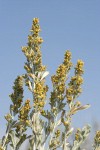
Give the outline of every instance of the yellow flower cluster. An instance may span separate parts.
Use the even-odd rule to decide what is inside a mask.
[[[49,144],[50,149],[56,150],[56,146],[57,148],[60,143],[60,140],[58,139],[53,139],[51,142],[50,146]]]
[[[84,71],[83,70],[84,62],[82,60],[78,60],[77,64],[75,68],[75,76],[72,77],[69,84],[67,85],[69,85],[67,89],[66,90],[66,95],[68,104],[69,103],[75,99],[75,98],[79,96],[79,95],[82,91],[81,86],[83,82],[83,80],[82,75]]]
[[[27,123],[28,121],[28,115],[31,107],[30,106],[30,100],[26,100],[24,106],[23,105],[19,112],[19,116],[18,116],[20,121],[23,122]]]
[[[34,18],[33,21],[31,32],[33,32],[34,35],[38,35],[40,31],[39,20],[38,18]]]
[[[67,74],[69,71],[72,65],[71,60],[71,53],[68,51],[66,51],[64,59],[64,61],[58,68],[56,72],[56,75],[53,75],[51,78],[53,85],[53,86],[55,90],[52,92],[51,91],[51,96],[50,100],[53,101],[54,101],[55,98],[61,100],[65,99],[64,98],[63,93],[64,95],[65,87],[65,83],[67,78]]]
[[[16,113],[14,114],[18,113],[18,109],[19,109],[22,103],[23,97],[23,77],[22,76],[18,76],[15,81],[14,84],[13,88],[14,92],[10,95],[9,95],[13,103],[12,110]]]
[[[43,40],[39,35],[40,29],[39,20],[38,18],[34,18],[33,21],[31,32],[31,35],[28,36],[28,46],[22,47],[22,51],[23,51],[28,61],[28,63],[26,63],[24,67],[28,73],[33,73],[33,66],[35,70],[36,71],[45,71],[46,67],[42,65],[42,61],[40,48],[41,48],[40,44],[42,44]]]
[[[97,131],[94,139],[95,140],[95,144],[99,146],[100,146],[100,131]]]
[[[44,85],[44,81],[40,81],[42,82],[39,82],[35,84],[34,95],[34,108],[36,108],[38,110],[42,110],[45,104],[46,93],[48,90],[48,86],[46,85]]]
[[[70,61],[72,57],[71,54],[71,53],[68,49],[65,53],[64,62],[63,63],[66,67],[67,71],[69,71],[72,66],[73,65],[71,61]]]
[[[77,132],[75,134],[75,139],[76,141],[80,141],[81,139],[81,135],[80,137],[81,130],[79,129],[77,129]]]
[[[83,68],[84,66],[84,62],[82,60],[78,60],[77,63],[76,67],[75,68],[75,74],[78,75],[82,75],[84,72]]]
[[[28,45],[24,47],[22,47],[22,50],[25,55],[27,59],[27,62],[26,62],[24,67],[27,72],[27,74],[25,76],[25,80],[26,86],[28,86],[29,90],[30,88],[33,95],[34,99],[33,97],[34,104],[33,105],[36,110],[42,110],[42,108],[43,108],[45,104],[46,92],[48,91],[48,87],[44,85],[44,78],[41,82],[40,80],[40,76],[46,71],[46,66],[42,65],[42,60],[40,48],[41,48],[41,43],[42,45],[43,40],[39,35],[40,31],[41,31],[39,23],[39,19],[34,17],[33,22],[31,30],[31,35],[28,36]],[[41,74],[39,77],[39,73]],[[30,75],[31,73],[31,77]]]
[[[62,131],[58,130],[55,132],[56,139],[57,138],[60,136],[60,132]]]
[[[12,118],[11,114],[7,113],[9,114],[5,115],[5,119],[9,122],[10,122]]]
[[[61,121],[65,127],[69,130],[70,125],[70,121],[69,120],[67,121],[63,119],[65,118],[62,118]]]

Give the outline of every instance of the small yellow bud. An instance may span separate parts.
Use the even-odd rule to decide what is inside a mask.
[[[33,23],[38,24],[39,23],[39,19],[38,18],[34,18],[33,21]]]

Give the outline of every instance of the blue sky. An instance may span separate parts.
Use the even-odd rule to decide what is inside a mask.
[[[80,127],[87,123],[91,123],[91,121],[95,119],[100,122],[100,116],[99,118],[100,110],[100,95],[99,97],[100,91],[100,0],[49,0],[8,0],[10,1],[4,0],[0,0],[0,103],[0,131],[5,128],[5,123],[4,116],[9,110],[10,100],[8,95],[12,92],[12,88],[13,82],[17,75],[25,72],[23,68],[25,60],[25,58],[21,50],[21,46],[26,45],[27,41],[27,36],[31,27],[33,18],[37,16],[40,20],[41,29],[42,29],[41,35],[45,41],[42,45],[43,63],[47,65],[49,72],[50,70],[50,75],[54,74],[57,67],[62,62],[65,50],[69,49],[72,53],[73,58],[72,59],[73,63],[76,63],[77,59],[82,59],[85,63],[85,72],[84,79],[83,92],[79,99],[83,104],[87,104],[87,103],[91,104],[91,108],[87,110],[83,111],[76,115],[73,119],[73,124],[78,127]],[[50,86],[50,77],[48,77],[47,82]]]

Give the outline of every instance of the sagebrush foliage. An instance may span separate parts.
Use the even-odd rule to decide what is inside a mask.
[[[44,65],[42,64],[41,45],[43,41],[39,34],[41,30],[40,27],[38,18],[34,18],[33,21],[32,27],[30,31],[32,33],[28,37],[28,41],[27,46],[22,47],[22,51],[26,57],[26,62],[24,66],[26,73],[17,77],[14,83],[13,90],[12,94],[10,94],[10,98],[12,103],[10,106],[10,112],[4,117],[7,121],[7,127],[5,135],[1,140],[0,145],[0,150],[7,150],[9,144],[12,150],[18,150],[26,139],[29,139],[29,150],[54,150],[58,149],[67,150],[81,150],[81,145],[86,139],[90,132],[90,126],[86,125],[83,129],[77,129],[73,143],[74,144],[70,144],[69,137],[73,132],[74,128],[71,125],[72,116],[81,110],[86,109],[90,106],[87,103],[84,107],[78,99],[78,98],[82,91],[83,78],[82,76],[84,72],[84,63],[82,60],[78,60],[76,65],[74,68],[74,75],[69,79],[69,73],[73,66],[74,66],[71,61],[72,56],[70,51],[68,49],[65,53],[63,63],[58,67],[55,75],[51,76],[52,86],[52,90],[48,101],[47,94],[49,87],[45,83],[45,78],[49,73]],[[94,138],[93,150],[100,150],[100,131],[97,132]],[[28,86],[28,90],[32,93],[32,99],[28,99],[24,100],[24,85]],[[32,130],[31,134],[27,135],[26,132],[29,128]],[[49,109],[44,109],[45,104],[49,104]],[[31,106],[30,101],[32,104]]]

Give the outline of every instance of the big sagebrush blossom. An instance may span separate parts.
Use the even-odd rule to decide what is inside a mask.
[[[83,78],[84,70],[84,63],[82,60],[78,60],[75,67],[72,62],[72,53],[68,50],[65,51],[64,60],[58,67],[55,74],[51,76],[52,86],[52,90],[48,99],[47,94],[49,88],[45,81],[46,77],[49,73],[46,67],[42,62],[41,45],[43,41],[42,37],[40,37],[40,31],[41,31],[38,18],[34,18],[33,21],[30,35],[28,35],[28,40],[27,45],[22,47],[22,51],[26,57],[26,61],[24,66],[26,73],[18,76],[15,80],[13,87],[13,91],[10,95],[11,102],[10,109],[9,113],[5,117],[7,123],[7,127],[5,135],[0,142],[0,150],[7,150],[8,146],[13,150],[19,150],[24,141],[27,140],[29,141],[29,146],[28,150],[55,150],[59,149],[64,150],[81,150],[81,145],[86,139],[90,132],[90,127],[88,124],[81,129],[78,128],[75,134],[74,139],[71,145],[69,138],[72,134],[74,129],[72,126],[72,116],[81,110],[87,109],[89,106],[89,104],[85,105],[82,105],[78,98],[82,91]],[[100,131],[97,131],[94,139],[93,150],[100,150]],[[25,99],[24,94],[24,89],[25,85],[28,88],[29,93],[30,91],[33,97]],[[70,77],[69,73],[73,67],[74,66],[74,75]]]

